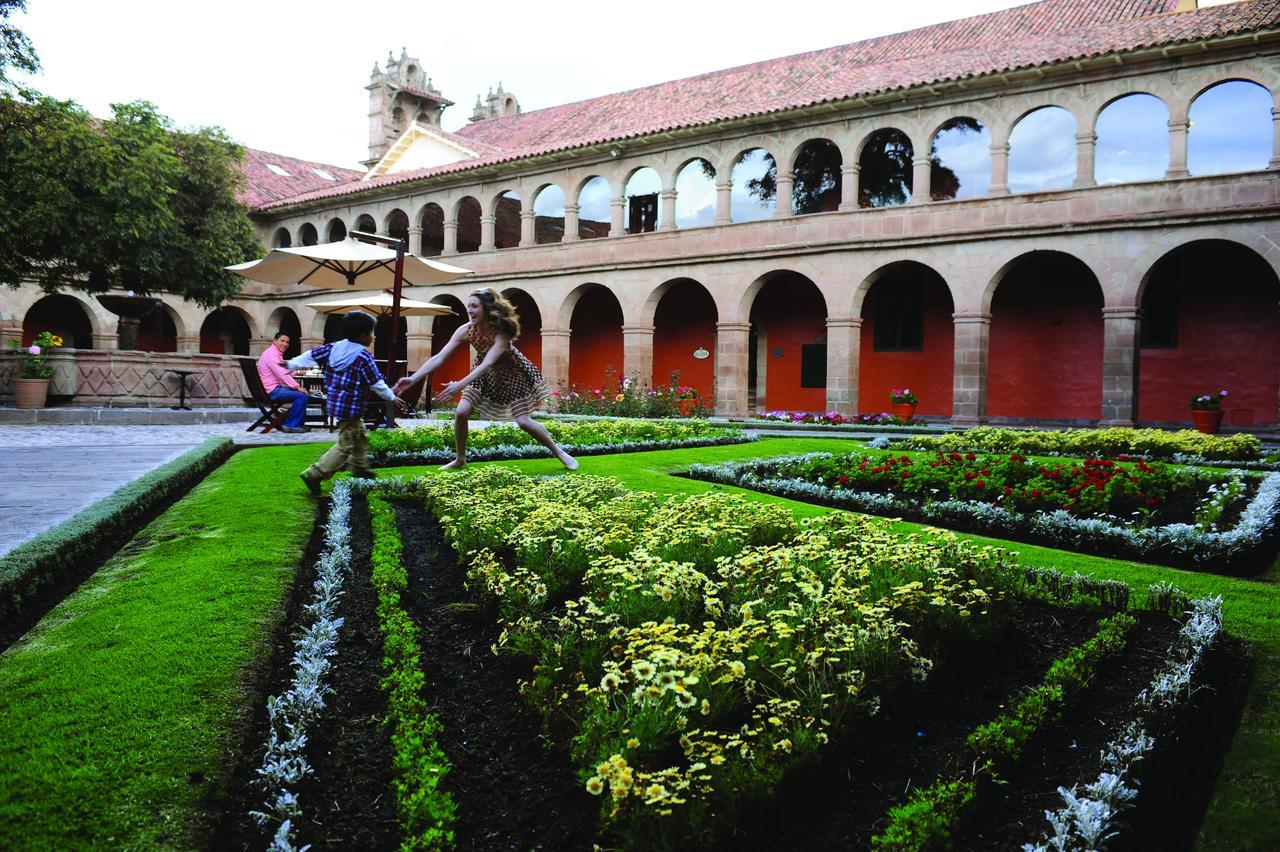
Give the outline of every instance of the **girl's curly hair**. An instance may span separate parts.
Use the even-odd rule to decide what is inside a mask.
[[[479,288],[470,294],[478,299],[482,305],[484,321],[490,327],[507,335],[511,340],[515,340],[520,335],[520,325],[519,318],[514,305],[497,291],[490,288]]]

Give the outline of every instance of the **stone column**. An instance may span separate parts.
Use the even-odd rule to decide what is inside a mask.
[[[569,370],[569,355],[571,331],[544,327],[541,331],[542,360],[541,369],[548,386],[552,391],[563,390],[568,386]]]
[[[1139,394],[1140,310],[1139,306],[1103,307],[1104,337],[1102,406],[1099,425],[1103,427],[1118,426],[1132,426],[1136,421]]]
[[[1095,185],[1095,151],[1097,136],[1094,132],[1076,134],[1076,174],[1072,187],[1090,187]]]
[[[1170,138],[1170,154],[1168,168],[1165,175],[1166,179],[1186,177],[1190,175],[1187,166],[1187,151],[1189,123],[1185,116],[1180,117],[1171,117],[1168,123]]]
[[[676,231],[675,212],[675,206],[677,195],[676,190],[665,190],[660,193],[659,216],[657,231]]]
[[[716,183],[716,211],[714,225],[724,225],[732,222],[731,213],[731,200],[732,184],[726,181]]]
[[[458,253],[457,246],[457,239],[458,225],[456,220],[447,220],[443,222],[443,241],[442,256],[447,255],[453,255]]]
[[[191,335],[187,336],[180,336],[176,338],[177,353],[198,353],[200,340],[199,335]],[[304,344],[302,351],[306,351],[307,347]]]
[[[915,155],[912,161],[912,189],[909,204],[914,205],[928,203],[931,199],[931,192],[932,162],[929,156]]]
[[[625,196],[619,196],[611,199],[611,226],[608,236],[613,237],[621,236],[625,234],[624,225],[624,210],[627,200]]]
[[[838,207],[839,211],[850,211],[859,209],[858,196],[858,188],[860,169],[859,163],[841,165],[841,201]]]
[[[794,173],[779,171],[776,176],[776,189],[774,218],[786,218],[794,215],[793,206],[793,193],[795,177]]]
[[[426,255],[422,243],[422,237],[423,229],[419,226],[411,226],[408,230],[408,244],[407,251],[421,255]]]
[[[579,240],[579,218],[580,208],[578,204],[566,204],[564,209],[565,213],[564,220],[564,231],[562,242],[573,242]]]
[[[7,315],[3,315],[4,319],[0,319],[0,346],[7,350],[13,340],[20,343],[22,338],[22,325],[21,320],[13,318]]]
[[[479,247],[481,251],[491,251],[495,249],[495,227],[496,217],[491,215],[485,215],[480,217],[481,229],[481,243]]]
[[[116,330],[102,333],[94,333],[92,336],[93,348],[103,350],[118,350],[118,336]]]
[[[533,246],[536,242],[535,226],[536,222],[534,210],[530,209],[528,210],[522,210],[520,216],[520,237],[518,245],[520,247]]]
[[[629,377],[642,386],[652,386],[653,364],[653,346],[654,326],[627,326],[623,325],[622,330],[624,346],[623,375]]]
[[[998,145],[994,144],[990,147],[992,171],[992,177],[987,196],[1006,196],[1010,194],[1008,183],[1008,159],[1010,148],[1008,143]]]
[[[858,410],[859,369],[862,319],[849,317],[839,318],[827,318],[827,379],[826,402],[827,410],[849,415],[856,414]]]
[[[718,322],[716,344],[716,399],[715,410],[717,415],[741,417],[747,415],[748,393],[748,350],[751,328],[749,323],[732,323]]]
[[[954,363],[952,424],[968,426],[976,425],[986,420],[987,386],[989,359],[989,338],[991,318],[991,313],[954,313]]]
[[[435,317],[425,316],[406,317],[406,356],[407,360],[406,375],[414,370],[431,357],[432,351],[432,331]]]
[[[1272,111],[1273,121],[1273,153],[1267,168],[1274,169],[1280,168],[1280,108],[1273,107]],[[1280,93],[1277,93],[1277,97],[1280,97]]]

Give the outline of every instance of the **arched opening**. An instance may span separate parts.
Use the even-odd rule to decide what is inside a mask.
[[[627,182],[624,194],[626,199],[624,210],[624,228],[628,235],[656,231],[659,216],[661,199],[661,180],[655,169],[644,167],[635,171]]]
[[[376,318],[375,335],[373,349],[374,358],[379,362],[380,367],[385,367],[383,362],[389,358],[391,333],[391,317],[383,315]],[[399,332],[397,336],[396,359],[403,362],[407,357],[407,337],[408,329],[407,320],[401,316],[399,323]],[[401,369],[397,372],[397,377],[405,375],[405,371]],[[383,369],[384,376],[388,370]]]
[[[377,233],[377,226],[373,217],[368,214],[362,214],[357,218],[354,230],[364,233]]]
[[[228,306],[223,306],[210,313],[203,322],[200,332],[200,352],[204,353],[246,356],[250,354],[250,327],[241,310]]]
[[[578,235],[580,240],[596,239],[608,236],[611,226],[610,201],[610,188],[607,180],[599,176],[593,176],[583,183],[578,195],[579,214]]]
[[[395,209],[386,217],[386,226],[385,233],[390,237],[406,241],[406,247],[409,234],[409,217],[405,212],[399,209]]]
[[[326,238],[327,242],[336,242],[345,239],[347,235],[347,229],[345,224],[341,219],[335,218],[328,223],[326,231],[327,235]]]
[[[776,163],[774,157],[763,148],[753,148],[741,154],[733,166],[731,173],[731,219],[735,222],[757,221],[772,218],[776,207]]]
[[[139,318],[135,347],[138,351],[153,352],[177,352],[177,329],[171,310],[161,302],[157,302],[155,308]]]
[[[579,297],[572,314],[569,361],[569,385],[592,390],[604,387],[608,380],[620,378],[624,365],[623,361],[622,310],[612,291],[602,286],[592,286]]]
[[[958,117],[947,122],[936,132],[931,143],[931,178],[930,193],[932,200],[958,200],[986,196],[991,178],[990,132],[982,123],[970,117]]]
[[[1216,85],[1199,94],[1190,107],[1188,133],[1188,170],[1195,176],[1262,170],[1266,168],[1272,156],[1273,140],[1272,95],[1267,89],[1255,83],[1233,79]]]
[[[1168,169],[1169,155],[1168,108],[1161,99],[1149,94],[1139,93],[1122,97],[1108,104],[1098,116],[1095,127],[1096,136],[1094,180],[1098,185],[1162,179]]]
[[[444,250],[444,215],[443,210],[438,204],[429,203],[425,206],[421,219],[421,238],[420,255],[426,257],[440,256]]]
[[[712,403],[715,371],[716,331],[718,314],[713,297],[701,283],[686,278],[673,281],[658,301],[654,317],[653,360],[652,383],[654,387],[664,387],[670,384],[690,386],[696,389],[702,399]]]
[[[876,208],[902,205],[908,203],[912,192],[913,172],[912,167],[913,147],[908,135],[895,128],[885,128],[874,132],[868,137],[859,157],[859,207],[864,208]]]
[[[494,244],[496,249],[504,249],[517,247],[520,243],[522,206],[520,196],[514,191],[506,191],[496,199],[494,209],[495,220],[494,225]]]
[[[83,304],[73,296],[57,294],[43,297],[30,307],[23,318],[22,333],[22,344],[29,347],[37,335],[46,331],[62,338],[64,347],[80,349],[93,349],[91,320]]]
[[[457,208],[457,219],[456,252],[461,253],[476,252],[480,249],[481,231],[481,208],[479,203],[475,198],[467,196],[460,201]]]
[[[1191,396],[1229,391],[1223,405],[1225,423],[1246,426],[1280,421],[1276,406],[1280,391],[1280,321],[1280,283],[1270,265],[1252,249],[1222,239],[1192,242],[1168,253],[1152,267],[1143,290],[1137,418],[1147,422],[1182,423],[1190,422],[1189,403]]]
[[[541,332],[542,322],[539,309],[531,296],[523,290],[511,288],[503,291],[503,296],[514,305],[520,324],[520,335],[517,341],[517,347],[531,361],[541,368],[542,363]]]
[[[272,240],[272,248],[286,248],[291,247],[291,236],[287,228],[281,227],[275,231]]]
[[[839,149],[834,142],[825,139],[807,141],[797,154],[793,170],[794,176],[792,204],[792,210],[795,215],[836,211],[841,203],[841,171],[842,159]]]
[[[543,188],[534,199],[534,244],[560,243],[563,239],[565,226],[565,193],[559,186],[552,184]]]
[[[280,307],[273,312],[264,333],[273,339],[277,333],[289,334],[290,342],[284,353],[284,358],[292,358],[301,354],[302,338],[301,325],[297,315],[292,309],[285,307]]]
[[[1076,117],[1066,108],[1050,106],[1036,109],[1025,116],[1014,126],[1009,138],[1008,183],[1011,192],[1020,193],[1043,191],[1070,187],[1076,176]]]
[[[860,411],[868,413],[887,412],[890,404],[889,395],[892,389],[910,389],[919,399],[917,411],[923,415],[951,416],[952,411],[954,356],[953,300],[947,284],[936,271],[920,263],[904,262],[885,270],[871,286],[863,302],[858,384]]]
[[[989,345],[988,414],[992,417],[1086,421],[1097,421],[1101,410],[1104,329],[1102,315],[1103,297],[1100,285],[1091,270],[1080,259],[1059,252],[1039,251],[1026,254],[1010,264],[999,282],[992,301]]]
[[[432,355],[438,354],[445,346],[459,327],[467,322],[466,312],[462,301],[453,296],[441,294],[431,298],[431,302],[448,306],[455,312],[451,315],[435,316],[432,325]],[[471,350],[469,345],[463,344],[456,349],[434,374],[431,380],[434,387],[438,388],[449,382],[463,378],[469,372],[471,365]]]
[[[789,271],[772,273],[754,298],[750,312],[751,327],[748,358],[748,403],[753,410],[781,410],[824,411],[826,406],[826,321],[827,313],[825,301],[816,284],[801,274]]]
[[[683,229],[710,226],[714,223],[716,198],[715,181],[715,170],[711,163],[704,159],[699,158],[688,163],[678,172],[675,183],[676,194],[675,209],[675,224],[678,229]]]
[[[299,234],[301,246],[315,246],[318,242],[318,234],[315,226],[310,223],[305,223],[301,228]]]
[[[344,339],[342,328],[342,314],[330,314],[325,321],[323,337],[324,343],[332,343]]]

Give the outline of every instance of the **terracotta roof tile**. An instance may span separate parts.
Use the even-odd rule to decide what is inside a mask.
[[[263,208],[325,198],[595,144],[939,82],[1148,47],[1273,27],[1280,23],[1280,0],[1251,0],[1169,15],[1177,0],[1048,0],[1038,3],[821,50],[761,62],[541,110],[478,122],[458,131],[463,140],[478,140],[501,148],[490,155],[427,169],[384,176],[353,186],[332,187],[267,204]]]
[[[240,167],[246,178],[246,184],[239,194],[239,199],[251,207],[262,207],[283,199],[318,190],[333,189],[358,180],[363,176],[363,172],[295,158],[250,148],[246,148]],[[315,169],[321,169],[332,175],[337,180],[329,181],[316,173]],[[278,174],[269,168],[268,164],[274,165],[286,172],[287,176]]]

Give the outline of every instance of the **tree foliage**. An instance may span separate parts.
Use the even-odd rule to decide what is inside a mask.
[[[9,18],[15,12],[26,10],[26,0],[0,0],[0,90],[9,90],[15,86],[9,75],[9,69],[14,68],[28,74],[33,74],[39,71],[40,63],[32,45],[26,35],[10,22]]]
[[[234,196],[242,177],[236,165],[244,152],[216,128],[178,132],[153,105],[143,101],[113,106],[112,118],[98,121],[74,103],[38,95],[0,96],[0,219],[0,281],[14,287],[31,280],[50,293],[65,286],[97,293],[129,289],[140,295],[169,291],[205,306],[214,306],[239,292],[241,280],[222,268],[261,252],[245,208]]]

